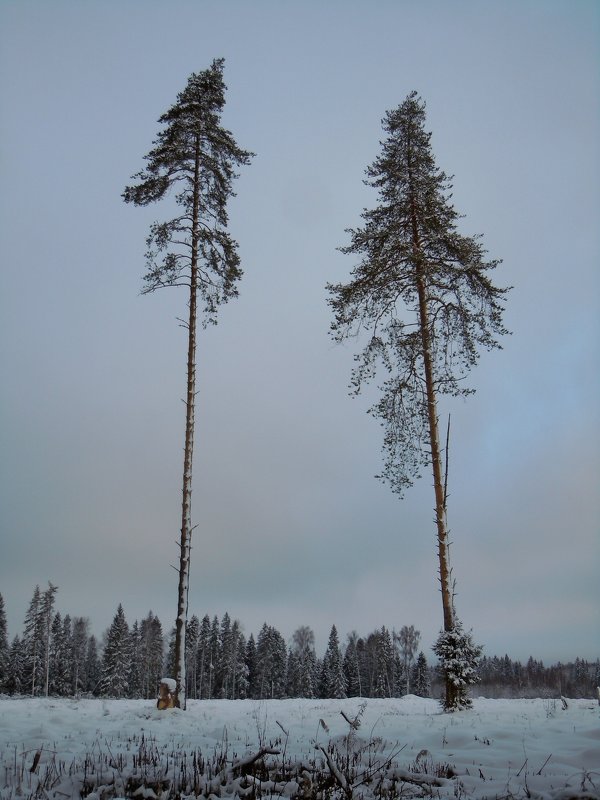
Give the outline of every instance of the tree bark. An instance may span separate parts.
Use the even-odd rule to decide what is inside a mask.
[[[185,649],[188,602],[191,541],[192,529],[191,519],[192,477],[195,417],[196,345],[199,225],[200,186],[200,139],[197,135],[195,155],[192,224],[191,260],[188,335],[186,416],[182,500],[182,516],[180,546],[180,556],[175,649],[175,674],[176,686],[174,706],[186,710],[186,678]]]

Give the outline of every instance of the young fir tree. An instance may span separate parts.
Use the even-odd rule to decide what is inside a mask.
[[[334,318],[331,329],[333,338],[340,342],[363,331],[370,335],[364,350],[357,355],[351,383],[355,394],[383,368],[386,377],[381,387],[381,399],[369,410],[383,424],[385,462],[381,477],[400,495],[411,485],[423,466],[430,465],[433,473],[438,564],[442,597],[444,630],[450,634],[458,623],[454,607],[446,510],[446,490],[438,421],[438,401],[441,395],[465,396],[472,392],[463,381],[478,359],[480,348],[499,348],[498,337],[507,332],[502,323],[502,300],[507,289],[495,288],[488,275],[500,262],[487,260],[479,238],[462,236],[457,229],[458,214],[450,202],[451,179],[436,167],[425,125],[425,104],[413,91],[398,108],[387,113],[383,123],[386,135],[381,154],[367,170],[368,183],[379,191],[380,205],[362,213],[365,226],[349,231],[351,242],[341,252],[361,257],[348,284],[328,285]],[[451,711],[458,702],[454,683],[446,682],[446,708]]]
[[[238,147],[231,133],[221,125],[221,115],[225,104],[224,59],[216,59],[209,69],[191,75],[185,89],[178,95],[177,102],[158,120],[163,126],[154,143],[154,147],[146,156],[147,168],[133,176],[135,183],[124,190],[124,201],[143,206],[162,200],[172,188],[180,211],[172,220],[152,224],[148,238],[147,265],[144,294],[162,287],[184,286],[188,291],[188,338],[186,416],[183,477],[178,597],[175,652],[176,706],[185,709],[185,640],[187,616],[192,525],[191,506],[196,384],[196,335],[198,294],[204,302],[204,324],[216,322],[217,307],[237,295],[237,283],[241,275],[237,245],[227,232],[227,201],[234,193],[232,187],[238,165],[248,164],[253,154]]]
[[[415,695],[422,697],[429,697],[430,689],[429,671],[426,657],[422,651],[420,651],[413,667],[411,679],[412,691]]]
[[[482,647],[473,642],[471,633],[465,632],[460,622],[456,621],[454,627],[449,631],[442,630],[432,649],[440,660],[440,665],[446,688],[446,696],[443,702],[445,710],[455,711],[469,708],[473,705],[468,692],[470,686],[478,681],[477,665],[482,652]],[[452,706],[448,707],[449,684],[452,688],[451,696],[453,700]]]

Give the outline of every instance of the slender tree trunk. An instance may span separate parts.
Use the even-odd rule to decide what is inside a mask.
[[[36,670],[37,672],[37,644],[34,640],[33,657],[32,662],[33,666],[32,673],[32,684],[31,695],[35,697]]]
[[[417,221],[417,214],[413,199],[412,204],[412,233],[418,295],[419,317],[425,377],[427,407],[435,502],[435,516],[437,535],[440,586],[442,597],[444,630],[448,632],[454,629],[454,610],[452,594],[448,536],[446,521],[445,492],[442,465],[433,365],[427,298],[427,293],[422,272],[422,250]],[[448,678],[446,678],[446,706],[451,703],[455,690]]]
[[[46,622],[45,645],[45,696],[48,697],[49,695],[49,684],[50,662],[50,612],[48,614]]]
[[[437,531],[440,580],[443,605],[444,628],[447,632],[454,628],[454,619],[448,546],[448,534],[446,524],[444,501],[444,487],[441,464],[441,451],[439,437],[439,432],[431,353],[431,348],[425,288],[420,278],[418,284],[419,304],[424,365],[426,384],[426,390],[433,477],[435,498],[435,516]]]
[[[188,609],[189,577],[192,527],[191,520],[192,477],[195,414],[196,344],[198,270],[200,151],[200,140],[197,136],[196,145],[194,176],[194,194],[192,220],[191,264],[188,333],[186,417],[182,499],[182,514],[177,616],[176,620],[175,669],[176,691],[174,701],[175,707],[186,709],[186,675],[185,652],[186,628]]]

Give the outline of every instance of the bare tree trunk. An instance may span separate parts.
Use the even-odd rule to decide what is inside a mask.
[[[186,674],[185,651],[188,602],[191,541],[192,530],[191,517],[192,482],[195,410],[196,346],[198,263],[198,249],[200,158],[200,140],[197,136],[196,145],[194,180],[194,193],[192,223],[192,242],[188,331],[186,417],[182,501],[182,518],[180,544],[180,557],[175,649],[175,674],[176,686],[174,706],[186,710]]]
[[[448,534],[446,524],[444,487],[441,464],[441,451],[439,439],[439,433],[431,354],[431,348],[425,290],[422,280],[418,281],[419,306],[421,321],[421,329],[426,386],[427,404],[435,500],[435,516],[438,538],[438,547],[439,567],[444,619],[444,629],[448,631],[454,628],[454,619],[448,546]]]
[[[428,420],[435,502],[435,518],[437,530],[437,536],[440,586],[442,597],[444,630],[448,632],[454,629],[454,609],[452,593],[448,535],[446,520],[446,502],[444,481],[442,473],[442,465],[435,388],[431,350],[431,334],[429,328],[429,320],[426,289],[422,273],[422,250],[418,228],[416,210],[413,199],[412,222],[413,252],[416,266],[419,312],[419,320],[421,336],[425,378]],[[453,699],[455,688],[446,677],[446,705]]]
[[[45,696],[49,697],[49,685],[50,663],[50,613],[49,611],[46,620],[45,643]]]

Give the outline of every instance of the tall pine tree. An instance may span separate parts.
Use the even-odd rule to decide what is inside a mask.
[[[209,69],[191,75],[185,89],[178,95],[177,102],[158,120],[163,126],[146,158],[146,168],[132,177],[136,182],[124,190],[124,201],[145,206],[163,199],[172,188],[176,191],[175,199],[182,212],[172,219],[152,225],[147,241],[147,270],[144,292],[151,292],[162,287],[184,286],[188,291],[188,339],[186,413],[178,594],[175,652],[176,706],[185,709],[186,704],[185,649],[192,526],[191,506],[196,386],[196,335],[198,294],[204,302],[205,322],[216,322],[217,307],[237,294],[237,283],[242,275],[236,242],[227,233],[227,201],[234,194],[232,186],[237,167],[249,163],[252,154],[239,148],[230,132],[221,125],[221,115],[225,104],[224,59],[216,59]]]
[[[493,286],[488,273],[500,262],[487,260],[479,238],[462,236],[457,229],[458,214],[451,204],[451,179],[436,167],[425,122],[425,104],[414,91],[398,108],[387,113],[382,123],[386,135],[381,154],[367,170],[368,183],[379,191],[380,205],[363,213],[364,227],[349,231],[351,242],[341,252],[361,257],[348,284],[328,285],[334,318],[331,330],[335,341],[342,341],[364,331],[370,336],[362,352],[357,355],[352,380],[355,394],[383,368],[385,376],[381,398],[369,411],[384,425],[385,464],[381,477],[400,496],[427,464],[433,471],[439,576],[442,596],[444,632],[451,633],[459,623],[454,606],[446,510],[446,488],[438,422],[438,402],[440,395],[466,396],[472,392],[463,381],[478,359],[480,348],[499,348],[498,337],[507,332],[502,323],[502,301],[506,290]],[[462,704],[455,684],[447,680],[445,706],[448,711]]]

